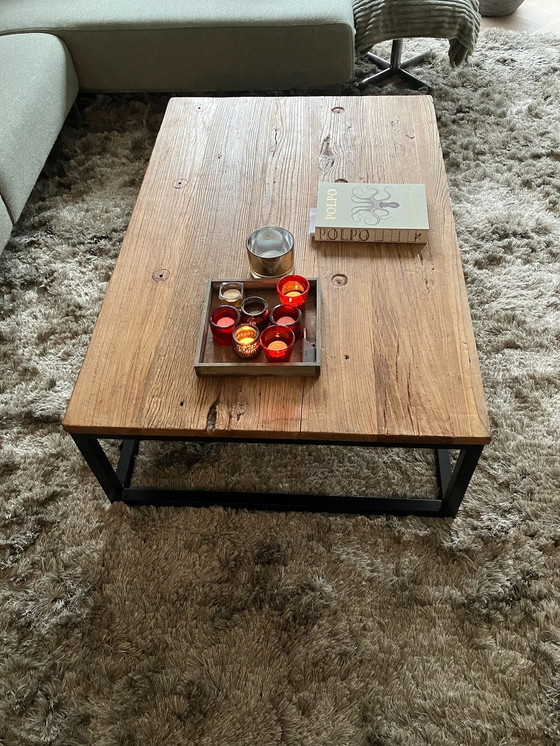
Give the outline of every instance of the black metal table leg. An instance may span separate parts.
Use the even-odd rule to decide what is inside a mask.
[[[251,493],[211,490],[184,490],[135,487],[131,485],[135,459],[139,446],[140,438],[125,439],[122,443],[119,463],[114,470],[96,436],[72,434],[74,440],[110,501],[121,500],[130,505],[167,505],[201,507],[219,505],[242,509],[289,510],[370,514],[416,515],[439,517],[455,517],[483,448],[477,445],[461,447],[455,467],[451,468],[449,447],[436,447],[436,464],[439,488],[439,494],[436,498],[415,497],[351,496],[337,495]],[[430,447],[404,443],[386,444],[374,444],[343,442],[338,445],[413,448]],[[252,438],[245,442],[264,442],[274,446],[275,441]],[[323,441],[300,441],[302,445],[320,445]],[[110,435],[99,435],[102,439],[115,437]],[[278,441],[278,443],[288,442],[293,445],[293,441]],[[183,438],[179,440],[198,440]]]
[[[361,497],[282,493],[244,493],[231,491],[223,492],[215,491],[160,489],[131,487],[124,491],[122,501],[131,506],[147,505],[168,506],[204,507],[222,506],[237,509],[277,511],[296,511],[370,515],[381,514],[432,516],[441,516],[441,500],[425,498],[386,498],[381,496]]]
[[[450,450],[447,448],[437,448],[435,452],[436,456],[436,473],[438,481],[440,498],[445,495],[452,473],[452,469],[450,455]]]
[[[473,473],[476,467],[484,446],[474,445],[472,446],[465,446],[461,448],[455,465],[450,475],[446,470],[445,467],[439,466],[440,477],[446,478],[446,483],[440,482],[442,489],[442,504],[441,511],[444,516],[455,517],[459,508]],[[440,456],[439,451],[443,451],[447,449],[438,449],[438,463]]]
[[[121,446],[121,453],[116,470],[116,475],[125,488],[130,486],[135,463],[135,459],[138,452],[139,444],[139,439],[127,439],[122,441]]]
[[[111,502],[122,498],[125,486],[113,468],[96,437],[77,434],[72,434],[73,439],[92,471],[97,480]]]

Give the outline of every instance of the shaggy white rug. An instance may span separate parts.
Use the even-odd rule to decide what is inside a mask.
[[[559,743],[560,655],[559,269],[560,239],[559,38],[486,31],[469,66],[449,69],[445,42],[407,43],[407,52],[429,44],[436,51],[417,73],[432,83],[493,433],[456,520],[235,512],[221,509],[162,509],[110,506],[60,423],[88,341],[167,101],[165,96],[81,97],[81,119],[70,117],[0,262],[0,713],[0,743],[6,746],[111,746],[128,744],[214,746],[552,746]],[[313,490],[364,494],[403,489],[408,468],[401,456],[337,447],[307,449],[288,446],[291,466],[286,491],[313,466]],[[197,486],[249,487],[230,476],[234,448],[254,449],[262,466],[256,481],[265,488],[276,450],[270,446],[174,446],[158,444],[145,452],[143,466],[162,472],[170,454],[183,462],[169,477]],[[429,464],[417,456],[411,478],[419,489],[431,488]],[[363,95],[403,93],[398,83]]]

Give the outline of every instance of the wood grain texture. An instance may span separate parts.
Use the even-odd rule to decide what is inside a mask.
[[[63,424],[68,432],[139,435],[315,438],[329,442],[350,441],[469,444],[489,442],[489,428],[462,268],[432,102],[429,97],[398,97],[177,98],[170,101],[88,351]],[[265,224],[282,225],[295,234],[296,272],[320,279],[322,299],[322,375],[312,378],[197,378],[193,368],[206,279],[249,276],[244,240],[254,229]],[[338,243],[316,243],[308,235],[308,211],[316,202],[318,180],[337,181],[426,183],[432,241],[427,246]]]

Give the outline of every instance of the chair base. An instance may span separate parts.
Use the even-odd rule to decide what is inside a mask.
[[[396,76],[401,78],[416,90],[421,90],[429,95],[432,91],[431,86],[412,74],[408,72],[405,68],[409,67],[424,61],[429,54],[429,51],[415,56],[402,62],[402,55],[403,39],[395,39],[392,43],[391,57],[390,62],[370,52],[366,54],[367,58],[374,62],[380,71],[364,78],[356,82],[356,87],[361,89],[370,84],[378,84]]]

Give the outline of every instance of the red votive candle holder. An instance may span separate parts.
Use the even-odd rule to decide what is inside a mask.
[[[288,327],[294,332],[296,339],[302,337],[302,314],[300,309],[294,306],[284,305],[276,305],[270,313],[269,319],[270,323],[276,325],[282,325]]]
[[[293,350],[295,339],[294,332],[286,326],[278,325],[273,325],[268,327],[261,333],[260,340],[261,347],[263,348],[266,358],[270,362],[289,362]]]
[[[232,333],[234,329],[240,322],[240,313],[238,309],[233,306],[228,306],[224,305],[218,307],[211,312],[210,317],[210,326],[214,342],[223,345],[231,345],[232,341]]]
[[[309,289],[309,281],[302,276],[296,275],[288,275],[279,280],[277,284],[277,290],[281,305],[288,305],[301,308],[303,309],[307,300]]]
[[[256,296],[251,296],[246,298],[241,305],[241,322],[244,324],[251,324],[256,326],[261,330],[268,324],[269,312],[268,302],[263,298]]]

